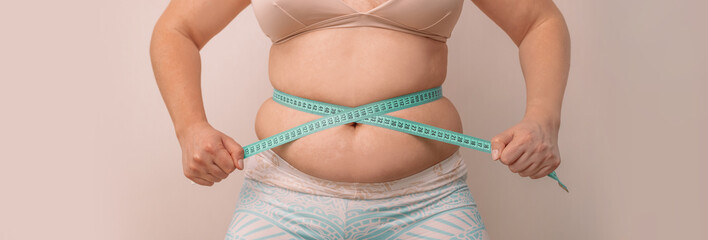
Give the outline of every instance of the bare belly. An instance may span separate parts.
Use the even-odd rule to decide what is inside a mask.
[[[269,63],[269,79],[274,88],[286,93],[314,100],[345,106],[354,107],[442,85],[445,79],[447,66],[447,47],[444,43],[421,37],[385,29],[358,27],[319,30],[307,33],[271,48]],[[458,146],[371,125],[351,123],[323,130],[271,149],[295,168],[312,176],[334,181],[351,182],[385,182],[410,176],[443,160],[458,150]],[[257,137],[263,139],[323,116],[299,111],[279,104],[268,98],[261,106],[257,114],[255,126]],[[461,120],[455,106],[445,97],[432,102],[386,114],[462,133]]]

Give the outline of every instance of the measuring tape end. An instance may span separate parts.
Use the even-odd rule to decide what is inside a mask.
[[[562,188],[567,192],[569,193],[569,191],[567,187],[559,182],[558,181],[558,185]]]

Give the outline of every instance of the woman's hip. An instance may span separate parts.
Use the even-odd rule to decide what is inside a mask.
[[[476,203],[467,185],[465,174],[434,189],[373,199],[350,199],[302,192],[267,184],[251,178],[245,179],[227,235],[227,239],[255,239],[260,238],[279,239],[406,239],[417,237],[428,239],[448,239],[454,237],[462,239],[489,239]]]
[[[298,192],[339,198],[356,199],[378,199],[392,197],[435,189],[467,175],[467,166],[459,149],[445,159],[423,170],[408,176],[394,180],[382,182],[349,182],[333,181],[308,174],[291,165],[274,151],[270,149],[255,155],[244,162],[245,166],[243,170],[246,178],[258,181],[269,185],[283,188]]]

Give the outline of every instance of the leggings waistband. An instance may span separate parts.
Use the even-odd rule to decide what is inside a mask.
[[[379,199],[426,191],[434,189],[454,181],[467,174],[467,167],[459,149],[446,159],[432,166],[410,176],[395,180],[384,182],[373,183],[345,182],[333,181],[312,176],[299,170],[291,165],[272,150],[268,149],[255,155],[247,161],[244,161],[244,171],[245,177],[262,182],[269,185],[281,187],[295,191],[332,197],[352,199]]]

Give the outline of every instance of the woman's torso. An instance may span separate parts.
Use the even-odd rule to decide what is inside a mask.
[[[283,43],[272,45],[269,58],[269,79],[274,88],[289,94],[318,101],[353,107],[431,88],[442,85],[446,77],[447,63],[447,47],[445,43],[427,38],[401,32],[372,27],[324,29],[308,32]],[[458,146],[371,125],[350,123],[323,130],[271,149],[297,169],[313,176],[334,181],[353,182],[385,182],[412,175],[445,159],[458,150]],[[263,139],[323,116],[299,111],[279,104],[268,98],[261,106],[257,114],[255,126],[257,137]],[[462,133],[461,119],[455,107],[445,96],[432,102],[386,114]],[[342,0],[361,12],[376,6],[375,2],[367,6],[361,2]]]

